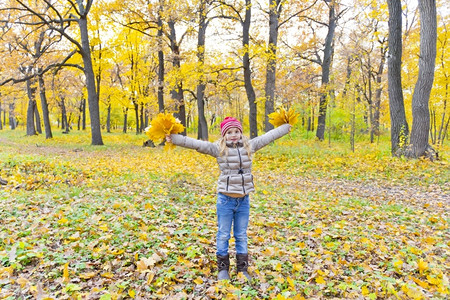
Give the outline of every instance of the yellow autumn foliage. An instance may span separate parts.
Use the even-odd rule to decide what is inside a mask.
[[[159,113],[155,119],[150,122],[150,126],[146,128],[145,132],[151,141],[152,140],[155,144],[160,144],[165,138],[166,134],[177,134],[183,132],[184,127],[179,120],[175,118],[172,114],[168,113]],[[175,146],[171,143],[166,143],[165,149],[173,148]]]
[[[287,112],[284,108],[280,108],[279,110],[268,115],[269,119],[270,119],[269,122],[276,127],[287,123],[293,126],[298,122],[297,116],[300,114],[296,113],[291,107]]]

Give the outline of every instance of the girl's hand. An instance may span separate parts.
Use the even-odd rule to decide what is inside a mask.
[[[289,128],[288,133],[290,133],[292,128],[292,125],[289,125]]]
[[[172,142],[171,137],[169,134],[166,134],[166,140],[169,144],[170,143]]]

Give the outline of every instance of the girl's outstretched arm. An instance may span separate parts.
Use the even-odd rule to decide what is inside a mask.
[[[257,137],[250,140],[250,143],[253,151],[255,152],[272,142],[277,139],[282,137],[290,132],[292,126],[287,123],[269,131],[263,135]]]
[[[177,134],[172,134],[170,135],[166,135],[166,141],[174,144],[175,145],[187,148],[196,150],[201,153],[210,155],[214,157],[217,157],[219,153],[218,145],[210,142],[194,139],[189,137]]]

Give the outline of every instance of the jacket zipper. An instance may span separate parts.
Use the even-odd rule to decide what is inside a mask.
[[[246,194],[245,191],[245,186],[243,173],[242,166],[242,160],[239,148],[237,146],[236,150],[237,149],[239,157],[240,163],[239,173],[241,173],[242,181],[242,183],[243,193]]]

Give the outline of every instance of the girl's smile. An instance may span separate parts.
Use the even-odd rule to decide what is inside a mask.
[[[228,129],[225,135],[226,141],[232,142],[233,143],[237,143],[241,138],[241,132],[238,128],[234,127],[233,127],[229,129]]]

